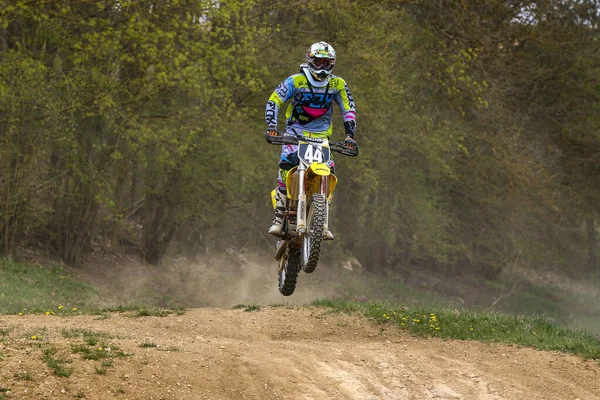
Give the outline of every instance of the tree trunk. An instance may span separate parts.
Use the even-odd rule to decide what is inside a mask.
[[[177,229],[176,212],[174,208],[168,204],[168,200],[164,196],[150,195],[146,199],[143,211],[142,248],[145,261],[152,265],[157,265],[168,249],[173,239]]]

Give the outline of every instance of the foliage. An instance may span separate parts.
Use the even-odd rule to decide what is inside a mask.
[[[158,264],[166,252],[195,254],[232,245],[249,248],[271,245],[263,232],[270,218],[268,194],[275,182],[277,150],[262,141],[264,103],[275,86],[297,70],[307,45],[321,39],[333,44],[338,54],[335,72],[347,80],[357,104],[359,159],[336,158],[339,185],[330,215],[338,252],[355,254],[370,270],[424,268],[480,273],[492,279],[508,265],[549,268],[576,265],[580,271],[597,266],[597,222],[600,211],[600,178],[598,8],[597,1],[472,0],[448,2],[440,0],[394,1],[306,0],[296,4],[279,0],[181,1],[16,2],[0,0],[0,250],[6,256],[25,246],[43,246],[75,266],[88,254],[102,248],[136,252],[151,264]],[[334,137],[342,136],[338,110],[334,111]]]

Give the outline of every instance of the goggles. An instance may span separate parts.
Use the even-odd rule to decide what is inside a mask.
[[[332,64],[332,60],[327,58],[314,58],[312,61],[313,66],[317,68],[329,68]]]

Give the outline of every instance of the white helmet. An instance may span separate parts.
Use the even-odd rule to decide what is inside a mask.
[[[308,69],[316,80],[323,81],[327,79],[331,74],[335,64],[336,58],[335,51],[332,46],[325,42],[318,42],[311,45],[307,51],[306,58]]]

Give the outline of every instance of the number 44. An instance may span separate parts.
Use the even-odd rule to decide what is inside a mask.
[[[322,150],[320,147],[316,146],[308,146],[304,155],[305,160],[309,163],[317,162],[322,164],[323,160],[323,155]]]

